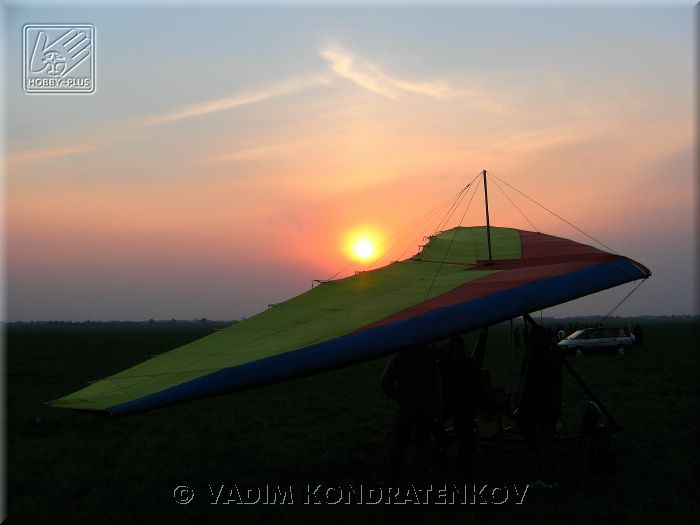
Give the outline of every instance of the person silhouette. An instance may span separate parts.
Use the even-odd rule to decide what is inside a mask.
[[[521,372],[519,404],[513,416],[521,431],[533,448],[537,462],[538,484],[551,488],[557,485],[553,452],[553,441],[556,424],[561,415],[562,359],[560,351],[545,329],[537,324],[529,315],[525,314],[526,327],[524,331],[524,340],[526,349]]]
[[[449,367],[445,367],[444,394],[444,400],[446,408],[452,416],[459,449],[459,474],[467,479],[472,477],[475,464],[476,450],[476,441],[475,423],[476,413],[482,393],[482,370],[488,330],[484,329],[480,333],[478,341],[471,354],[467,356],[464,341],[461,337],[452,338],[449,343]]]
[[[396,485],[400,477],[403,460],[412,434],[415,439],[417,480],[425,482],[428,476],[428,464],[430,437],[434,424],[442,421],[443,408],[442,384],[435,357],[423,346],[414,346],[392,356],[381,378],[381,387],[385,394],[398,403],[398,413],[394,441],[390,457],[387,479],[387,484],[391,486]]]
[[[644,331],[642,327],[639,323],[635,323],[633,330],[634,342],[634,346],[643,346],[644,342]]]

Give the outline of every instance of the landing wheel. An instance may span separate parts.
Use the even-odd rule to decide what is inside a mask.
[[[575,354],[577,357],[581,357],[583,354],[583,350],[580,348],[576,348],[575,350]]]
[[[625,347],[622,346],[617,349],[617,352],[620,357],[624,356],[626,351]]]

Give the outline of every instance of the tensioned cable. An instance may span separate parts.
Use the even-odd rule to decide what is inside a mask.
[[[510,197],[503,189],[500,185],[497,179],[494,178],[492,179],[496,186],[510,202],[527,222],[539,233],[540,231],[528,217],[524,213]],[[487,174],[491,174],[488,171]]]
[[[396,261],[400,260],[405,252],[414,244],[415,239],[411,238],[411,243],[405,243],[405,247],[402,251],[401,255],[397,258],[392,256],[392,252],[397,248],[404,245],[404,240],[416,229],[422,231],[426,231],[436,215],[441,211],[438,207],[432,211],[411,223],[394,234],[388,239],[377,246],[377,250],[385,246],[386,248],[382,254],[369,264],[368,270],[379,268],[384,261],[392,262],[392,260]],[[415,224],[416,228],[412,228]],[[355,262],[359,262],[358,258]],[[441,207],[444,207],[445,202]]]
[[[431,235],[433,235],[440,230],[440,229],[449,219],[454,212],[454,211],[460,204],[462,199],[464,198],[465,192],[469,187],[471,183],[465,186],[460,192],[455,199],[450,207],[445,214],[438,223],[435,229],[431,230]]]
[[[464,193],[469,187],[471,182],[457,193],[456,197],[451,197],[441,203],[430,211],[422,215],[417,219],[410,223],[383,242],[376,247],[381,248],[399,237],[410,228],[416,224],[427,220],[431,216],[436,213],[448,203],[452,202],[450,208],[444,216],[448,215],[455,205],[462,197]],[[360,262],[362,258],[358,257],[329,277],[326,281],[331,281],[339,275]],[[442,224],[444,217],[442,218],[438,224]],[[402,255],[408,250],[408,246],[402,253]]]
[[[646,277],[645,279],[640,280],[640,282],[621,300],[604,316],[597,320],[595,324],[601,324],[617,310],[633,293],[637,291],[640,286],[646,281]]]
[[[467,212],[469,209],[474,197],[478,191],[480,187],[482,181],[479,179],[475,188],[467,205],[467,206],[458,226],[461,225]]]
[[[556,217],[605,248],[614,254],[619,255],[617,252],[599,240],[579,228],[559,215],[538,202],[491,172],[486,172],[521,195]]]
[[[450,198],[444,201],[427,213],[424,214],[404,228],[400,230],[376,247],[380,248],[390,242],[415,224],[425,220],[430,216],[436,213],[448,203],[454,200],[451,196]],[[339,270],[326,280],[331,281],[346,270],[358,264],[362,259],[358,257]],[[458,196],[464,189],[457,194]]]
[[[436,228],[430,231],[433,231],[428,237],[433,237],[439,233],[441,228],[451,219],[454,213],[459,207],[467,193],[467,191],[479,175],[478,173],[466,186],[459,191],[452,204],[443,217],[438,223]],[[411,244],[407,244],[401,253],[397,258],[397,260],[401,260],[401,259],[411,246]],[[386,242],[398,236],[399,232],[386,241]],[[400,231],[404,232],[409,228],[407,227]],[[419,221],[414,221],[410,226],[417,223]],[[381,256],[375,263],[383,258]],[[380,247],[387,243],[382,243],[379,247]],[[387,256],[390,250],[387,250]],[[439,207],[443,207],[442,203]],[[428,217],[424,215],[423,217]]]
[[[451,206],[446,213],[438,223],[435,229],[430,230],[432,233],[426,238],[430,238],[438,234],[440,230],[450,219],[455,210],[458,208],[465,196],[468,189],[473,182],[473,178],[459,193]],[[412,244],[407,244],[405,248],[397,258],[397,260],[401,260]]]
[[[473,199],[481,185],[482,179],[479,179],[479,180],[470,200],[468,204],[468,208],[470,206]],[[477,254],[478,252],[478,247],[476,239],[473,235],[472,238],[474,249],[474,253]]]
[[[441,221],[433,232],[432,235],[439,233],[447,224],[456,210],[459,206],[466,195],[468,189],[473,183],[482,173],[478,173],[463,189],[461,193],[464,193],[455,201],[455,205],[448,211],[443,221]]]
[[[438,223],[436,227],[428,237],[431,238],[439,234],[441,230],[449,221],[454,213],[466,196],[468,192],[466,191],[476,179],[479,175],[478,173],[460,192],[455,200],[455,201],[443,218]],[[407,245],[406,247],[396,259],[401,260],[410,247],[412,245]]]
[[[470,207],[472,201],[481,183],[477,183],[470,199],[463,213],[459,223],[454,229],[450,242],[436,271],[431,281],[430,285],[420,306],[418,313],[421,316],[424,305],[428,298],[436,280],[443,266],[450,251],[457,234],[458,228],[462,223]]]

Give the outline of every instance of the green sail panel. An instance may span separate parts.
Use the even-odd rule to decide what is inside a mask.
[[[486,227],[450,229],[432,237],[420,253],[409,259],[345,278],[327,282],[232,326],[148,360],[131,368],[96,382],[77,392],[51,402],[56,407],[91,410],[104,410],[148,396],[221,370],[276,356],[342,337],[403,310],[499,271],[494,269],[467,270],[468,266],[488,257]],[[493,227],[491,231],[493,260],[520,259],[521,248],[519,230]]]

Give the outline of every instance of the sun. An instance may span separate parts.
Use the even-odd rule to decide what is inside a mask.
[[[375,228],[358,228],[349,232],[345,235],[344,246],[344,250],[347,256],[352,260],[365,263],[374,261],[381,255],[380,250],[381,243],[380,236]]]
[[[374,254],[376,250],[374,243],[370,239],[366,238],[359,238],[355,243],[353,247],[353,252],[359,259],[364,260],[371,258]]]

